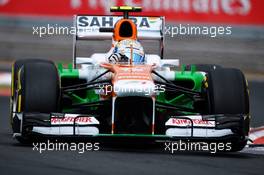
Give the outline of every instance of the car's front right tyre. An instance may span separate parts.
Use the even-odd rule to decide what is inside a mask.
[[[11,121],[15,113],[46,113],[59,112],[60,106],[60,84],[58,72],[56,67],[53,62],[49,61],[37,60],[28,60],[21,63],[21,60],[18,65],[15,62],[13,69],[12,82],[11,113]],[[24,143],[28,140],[24,133],[24,129],[23,127],[21,135],[16,137],[19,142]],[[18,125],[12,121],[11,123],[14,132],[18,131]]]

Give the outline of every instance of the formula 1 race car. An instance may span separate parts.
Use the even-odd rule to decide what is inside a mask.
[[[157,141],[164,140],[183,140],[211,142],[231,142],[233,151],[239,151],[246,145],[249,128],[250,117],[249,112],[249,98],[247,82],[242,72],[238,69],[226,68],[216,65],[201,64],[197,65],[179,65],[179,59],[163,59],[165,18],[156,16],[130,16],[129,12],[142,12],[140,7],[121,6],[111,8],[111,12],[123,13],[121,16],[98,16],[78,15],[74,17],[74,24],[76,28],[73,44],[73,63],[64,68],[62,64],[55,66],[52,61],[34,59],[18,60],[13,64],[12,75],[11,120],[13,135],[18,141],[23,142],[40,137],[100,138],[126,138],[130,139],[141,138]],[[112,48],[106,53],[95,53],[89,57],[77,57],[77,44],[78,40],[108,40],[112,38]],[[159,54],[146,54],[140,42],[144,40],[159,40]]]

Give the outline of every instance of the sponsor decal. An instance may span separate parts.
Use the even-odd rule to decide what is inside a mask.
[[[99,37],[103,36],[101,37],[110,36],[109,39],[112,36],[105,33],[99,32],[99,28],[114,28],[114,26],[118,20],[122,19],[122,16],[91,16],[87,15],[85,16],[79,15],[81,16],[77,16],[76,22],[77,26],[76,31],[78,36],[85,37],[94,37],[95,35]],[[160,36],[160,32],[162,24],[163,19],[160,17],[156,17],[156,18],[155,22],[150,22],[150,18],[148,17],[144,17],[137,16],[133,17],[130,17],[137,26],[138,32],[138,36],[145,37],[150,35],[151,32],[151,37],[155,37],[156,35]]]
[[[171,118],[167,121],[165,125],[168,126],[175,126],[184,127],[191,126],[193,121],[193,125],[197,127],[215,127],[215,122],[213,121],[202,120],[201,117],[199,118],[196,117],[194,118],[190,116],[185,116],[191,119],[192,121],[192,122],[188,119]]]
[[[109,10],[110,6],[123,5],[125,4],[135,6],[143,6],[143,15],[158,15],[165,16],[166,20],[175,22],[179,21],[215,23],[240,24],[253,24],[264,25],[264,14],[262,9],[264,5],[264,1],[260,0],[108,0],[56,0],[55,4],[53,0],[38,1],[32,0],[0,0],[0,13],[14,15],[38,15],[66,16],[70,17],[75,14],[93,14],[108,15],[110,14]],[[142,20],[135,22],[139,25],[146,27],[156,20],[153,19],[143,18]],[[96,25],[104,23],[96,18],[88,22],[89,25]],[[86,26],[87,22],[86,19],[82,17],[82,24]],[[111,19],[105,19],[106,25],[111,24]]]
[[[104,16],[102,17],[98,16],[90,17],[92,16],[79,16],[78,19],[77,24],[78,22],[78,27],[114,27],[114,24],[122,17]],[[150,26],[149,21],[147,17],[131,17],[129,18],[133,20],[132,21],[138,26],[136,27],[142,28],[140,27],[145,27],[149,28]]]
[[[151,73],[152,67],[150,66],[141,66],[127,67],[123,67],[115,66],[114,68],[116,73],[114,78],[114,82],[121,80],[145,80],[152,81]]]
[[[95,124],[99,124],[98,120],[95,119],[95,117],[83,116],[77,116],[79,115],[73,116],[74,115],[70,116],[69,116],[65,115],[65,117],[53,116],[51,118],[51,124],[54,125],[61,125],[74,124],[74,120],[76,124],[80,125]]]

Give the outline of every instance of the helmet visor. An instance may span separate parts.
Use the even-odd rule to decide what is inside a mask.
[[[143,54],[139,54],[139,53],[133,51],[132,56],[132,62],[135,63],[144,63],[145,60],[143,59],[145,58]],[[128,48],[129,52],[127,51],[124,53],[126,57],[130,59],[131,58],[131,54],[130,49],[129,50]]]

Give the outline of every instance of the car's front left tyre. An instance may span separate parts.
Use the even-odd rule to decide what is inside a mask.
[[[249,129],[250,120],[249,115],[249,95],[248,90],[247,81],[244,75],[240,70],[231,68],[224,68],[220,69],[216,69],[213,71],[208,72],[208,80],[209,102],[209,106],[210,110],[209,114],[223,114],[232,116],[237,115],[244,115],[244,125],[236,129],[239,134],[240,138],[231,141],[232,145],[232,151],[238,151],[242,150],[245,146],[247,142],[246,137],[248,135]]]

